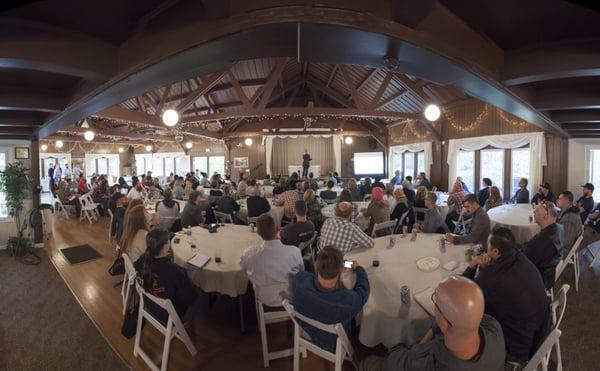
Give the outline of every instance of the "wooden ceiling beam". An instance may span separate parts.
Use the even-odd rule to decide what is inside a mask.
[[[52,113],[60,112],[68,105],[68,99],[57,92],[52,94],[48,92],[49,93],[31,91],[27,92],[19,90],[13,90],[4,86],[0,90],[0,110],[17,111],[26,111]]]
[[[335,63],[325,85],[327,87],[329,87],[335,76],[335,75],[339,68],[339,65]]]
[[[217,83],[226,73],[228,69],[224,69],[226,70],[219,71],[212,74],[205,79],[202,85],[201,85],[196,89],[188,94],[178,105],[175,110],[179,112],[182,112],[189,106],[194,102],[201,96],[207,93],[210,89],[214,87]]]
[[[340,68],[341,74],[342,72],[343,79],[347,87],[350,91],[350,96],[351,96],[356,108],[358,108],[363,109],[365,106],[360,98],[358,94],[357,88],[354,85],[350,79],[349,74],[347,70],[347,66],[345,65],[341,65]]]
[[[167,100],[171,90],[172,86],[173,85],[168,85],[164,90],[160,100],[158,106],[156,110],[156,114],[154,115],[158,116],[162,115],[162,111],[165,103]]]
[[[404,87],[413,94],[419,97],[423,102],[425,104],[432,102],[439,104],[439,102],[428,95],[423,91],[422,87],[417,86],[417,82],[414,82],[408,78],[405,74],[397,73],[395,75],[399,80]]]
[[[277,63],[271,72],[264,87],[262,97],[259,102],[257,106],[258,109],[262,109],[266,108],[268,102],[269,102],[272,93],[275,87],[277,82],[281,75],[286,64],[288,60],[287,58],[277,62]]]
[[[371,79],[379,73],[379,69],[375,68],[376,69],[372,69],[370,73],[364,78],[356,88],[356,91],[359,92],[371,81]],[[348,96],[347,99],[350,99],[351,97],[352,96]]]
[[[408,90],[403,90],[405,91],[401,91],[397,92],[390,97],[388,98],[384,101],[378,104],[374,109],[379,110],[383,108],[389,104],[399,99],[409,92]]]
[[[393,75],[392,73],[388,71],[385,76],[383,80],[369,105],[370,109],[376,109],[381,99],[381,98],[387,89],[392,79]]]
[[[247,109],[251,108],[251,105],[249,100],[239,82],[239,81],[230,69],[229,70],[228,68],[227,73],[230,79],[232,85],[237,95],[245,109]]]
[[[600,110],[575,110],[571,111],[557,111],[550,114],[552,120],[558,124],[579,123],[600,123]]]
[[[571,123],[569,124],[563,124],[562,127],[565,130],[570,133],[570,132],[579,130],[586,131],[600,131],[600,123],[591,123],[587,124],[583,123]]]
[[[600,109],[600,93],[596,90],[592,90],[587,88],[583,89],[572,88],[572,89],[557,90],[543,89],[539,89],[534,100],[534,106],[541,111],[564,110],[595,109]]]

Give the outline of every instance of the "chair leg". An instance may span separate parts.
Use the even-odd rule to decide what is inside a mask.
[[[335,359],[335,363],[334,367],[335,371],[342,371],[342,368],[344,360],[344,355],[345,351],[343,350],[341,346],[338,346],[336,350]]]
[[[294,339],[293,360],[293,371],[299,371],[299,357],[300,349],[299,338],[300,330],[299,326],[295,321],[294,324]]]
[[[575,278],[575,282],[576,292],[578,292],[578,285],[580,273],[579,266],[579,258],[577,253],[575,253],[574,256],[574,264]]]
[[[269,367],[269,359],[268,344],[266,330],[266,325],[264,319],[264,314],[262,308],[258,308],[259,312],[259,329],[261,337],[263,360],[264,367]]]
[[[562,371],[562,358],[561,354],[560,347],[559,339],[557,339],[556,346],[555,345],[556,353],[556,357],[557,361],[556,370],[558,371]]]
[[[131,288],[131,286],[128,278],[126,278],[123,283],[123,286],[125,290],[125,297],[123,307],[123,314],[124,316],[127,308],[128,299],[130,294]]]
[[[165,334],[165,341],[164,343],[161,364],[161,371],[167,371],[169,356],[170,348],[171,340],[172,342],[173,323],[170,319],[167,326],[167,330]]]
[[[134,356],[137,357],[139,352],[142,327],[143,318],[142,311],[144,305],[143,302],[143,298],[140,299],[137,327],[136,331],[134,347]]]

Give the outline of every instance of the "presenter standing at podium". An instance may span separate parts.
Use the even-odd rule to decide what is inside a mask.
[[[304,178],[308,175],[308,171],[310,166],[310,162],[312,159],[309,154],[307,149],[305,149],[305,151],[302,157],[303,158],[302,167],[303,167],[302,178]]]

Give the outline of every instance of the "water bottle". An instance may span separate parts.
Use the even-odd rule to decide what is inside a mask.
[[[441,253],[445,253],[446,251],[446,242],[445,237],[442,237],[440,240],[440,249]]]
[[[409,305],[411,304],[410,290],[408,286],[405,285],[401,287],[401,300],[402,304]]]

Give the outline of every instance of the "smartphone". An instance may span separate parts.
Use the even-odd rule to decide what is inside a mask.
[[[344,263],[344,268],[348,269],[352,269],[353,267],[353,261],[347,260],[345,260]]]

